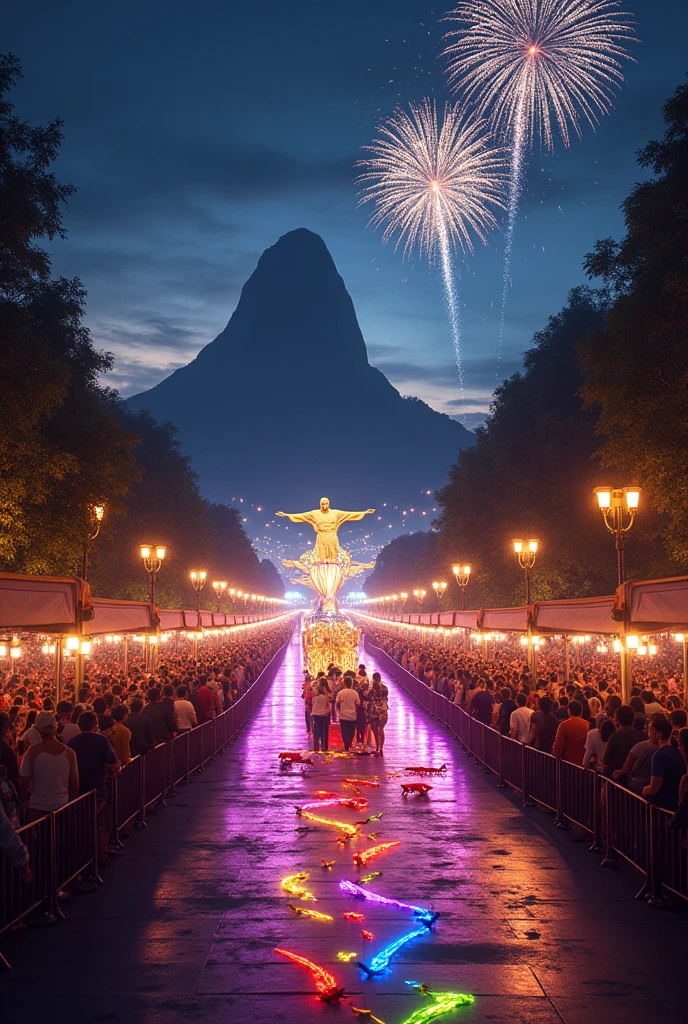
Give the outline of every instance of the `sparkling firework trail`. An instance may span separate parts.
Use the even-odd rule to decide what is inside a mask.
[[[366,866],[370,860],[387,852],[393,848],[403,845],[401,841],[394,841],[376,845],[354,854],[353,859],[355,864],[359,866]]]
[[[308,880],[310,874],[306,872],[301,872],[292,875],[284,876],[281,880],[280,885],[283,890],[294,896],[304,901],[316,901],[315,895],[299,883]]]
[[[439,913],[434,913],[427,909],[386,897],[358,885],[344,878],[339,884],[341,890],[349,895],[382,905],[394,907],[410,911],[416,916],[420,918],[427,927],[432,926],[439,916]]]
[[[275,948],[275,953],[285,956],[293,962],[304,967],[310,971],[321,1000],[328,1002],[338,1002],[344,994],[344,989],[339,987],[333,975],[320,966],[304,957],[281,948]]]
[[[402,245],[404,257],[408,257],[416,250],[431,262],[440,261],[454,345],[462,402],[464,385],[461,345],[460,311],[452,259],[454,251],[473,252],[473,236],[485,243],[488,233],[497,226],[492,208],[502,206],[501,195],[505,169],[503,152],[487,144],[482,120],[465,116],[456,105],[446,104],[440,125],[435,102],[426,100],[419,104],[410,104],[409,112],[399,107],[378,126],[378,137],[367,149],[369,156],[357,164],[364,169],[357,179],[361,203],[372,202],[375,208],[369,222],[375,227],[382,227],[384,244],[396,236],[395,249]]]
[[[371,959],[369,966],[361,961],[356,961],[356,966],[360,968],[369,978],[383,973],[388,967],[390,959],[406,944],[416,938],[428,934],[428,930],[425,926],[414,930],[402,936],[387,946]]]
[[[406,1019],[402,1024],[427,1024],[431,1021],[462,1006],[473,1004],[476,1000],[473,995],[448,992],[446,993],[433,993],[434,1002],[419,1009]]]
[[[580,136],[583,120],[594,128],[611,107],[614,94],[623,82],[621,61],[630,57],[625,44],[635,39],[632,17],[622,10],[619,0],[461,0],[445,19],[458,25],[447,34],[446,57],[450,86],[476,105],[479,115],[489,118],[496,132],[509,141],[512,150],[497,375],[499,379],[506,299],[509,287],[514,230],[518,212],[526,150],[537,141],[547,149],[552,149],[556,129],[568,148],[572,133]]]

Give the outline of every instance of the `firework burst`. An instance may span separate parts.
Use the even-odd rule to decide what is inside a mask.
[[[446,57],[450,84],[467,99],[476,103],[481,115],[489,117],[497,131],[511,138],[521,129],[526,143],[532,144],[536,138],[551,149],[555,124],[566,146],[570,145],[571,130],[580,135],[582,119],[594,127],[611,106],[613,96],[623,81],[621,60],[631,59],[625,45],[635,37],[631,16],[621,10],[619,0],[460,0],[454,10],[445,17],[459,26],[447,34]]]
[[[482,120],[465,116],[456,105],[446,104],[441,122],[434,102],[426,100],[419,104],[410,104],[409,111],[398,108],[378,126],[378,138],[367,148],[368,157],[357,164],[363,169],[357,180],[361,203],[372,203],[375,207],[369,222],[376,228],[382,228],[384,244],[395,238],[395,249],[402,247],[404,257],[409,257],[416,251],[432,263],[440,261],[455,349],[461,392],[463,398],[463,376],[458,295],[452,264],[453,252],[472,253],[474,236],[483,242],[496,226],[494,209],[503,205],[501,199],[506,168],[504,153],[487,142]]]
[[[631,58],[625,45],[635,37],[632,17],[621,9],[619,0],[461,0],[445,18],[458,26],[447,33],[445,54],[450,85],[476,106],[480,115],[489,118],[496,132],[509,140],[512,149],[497,374],[499,379],[506,302],[509,286],[514,232],[519,206],[526,148],[538,141],[547,149],[553,148],[555,129],[568,147],[572,132],[580,136],[582,123],[586,121],[594,128],[611,106],[613,96],[623,82],[622,61]]]

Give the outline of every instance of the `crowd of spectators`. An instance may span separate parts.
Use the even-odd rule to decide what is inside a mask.
[[[463,637],[452,637],[452,643],[438,642],[435,635],[377,625],[366,625],[367,637],[423,683],[463,709],[466,713],[512,739],[606,776],[660,807],[675,812],[681,804],[680,817],[688,822],[688,716],[682,696],[683,683],[677,658],[657,659],[635,673],[629,704],[623,704],[619,677],[612,661],[579,654],[567,681],[562,659],[555,654],[539,657],[535,677],[515,645],[501,647],[493,658],[484,658],[466,646]]]
[[[109,840],[110,813],[107,803],[107,778],[116,774],[135,757],[147,755],[159,745],[206,722],[227,709],[245,693],[293,631],[293,620],[285,620],[205,639],[195,660],[190,644],[181,638],[161,647],[154,673],[147,672],[142,661],[133,657],[125,672],[121,648],[103,643],[95,646],[87,664],[83,684],[76,690],[73,680],[65,683],[62,699],[56,700],[52,667],[39,651],[27,657],[21,674],[0,671],[0,831],[9,838],[8,826],[18,828],[60,808],[80,795],[95,790],[98,798],[99,864],[104,865],[112,851]],[[12,841],[7,854],[19,868],[29,870],[20,848]]]

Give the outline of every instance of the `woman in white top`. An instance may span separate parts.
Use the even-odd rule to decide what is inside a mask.
[[[327,680],[323,678],[319,680],[317,688],[313,695],[312,708],[313,740],[313,751],[327,751],[329,747],[329,731],[331,696]]]
[[[345,751],[349,751],[356,730],[357,710],[360,700],[359,694],[353,688],[353,678],[347,674],[344,678],[344,688],[339,691],[336,698],[336,704],[339,714],[341,733]]]
[[[582,764],[584,768],[591,767],[600,772],[602,767],[607,743],[610,737],[615,731],[614,723],[607,719],[605,719],[598,728],[591,729],[586,736],[585,746]]]

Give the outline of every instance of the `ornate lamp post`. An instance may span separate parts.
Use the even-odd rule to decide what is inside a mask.
[[[201,592],[205,585],[207,577],[207,570],[192,570],[190,573],[190,579],[196,593],[196,606],[197,624],[194,636],[193,656],[195,661],[197,657],[197,651],[198,635],[202,629],[200,605]]]
[[[402,616],[405,613],[406,603],[408,599],[408,593],[404,591],[400,592],[401,604],[401,612]]]
[[[101,505],[90,506],[89,513],[91,523],[88,535],[84,545],[83,553],[82,574],[82,579],[87,580],[89,567],[89,555],[91,544],[98,537],[105,512],[105,506]]]
[[[469,582],[471,573],[471,566],[468,564],[456,564],[452,566],[452,571],[454,575],[461,594],[461,609],[463,612],[466,608],[465,589]]]
[[[222,599],[227,589],[228,585],[226,581],[214,581],[212,584],[217,600],[217,611],[219,614]]]
[[[422,603],[427,592],[423,589],[418,588],[413,590],[413,594],[417,602],[419,612],[422,612]]]
[[[234,600],[237,593],[236,589],[232,587],[228,591],[230,599],[231,614],[234,614]]]
[[[149,599],[151,604],[155,605],[156,578],[166,555],[166,545],[160,545],[140,544],[140,553],[145,569],[148,573],[150,586]],[[145,653],[146,670],[153,671],[155,662],[155,647],[146,642]]]
[[[627,486],[621,488],[599,487],[594,489],[598,504],[608,531],[614,535],[617,555],[617,585],[621,586],[625,579],[625,535],[632,527],[638,510],[641,488],[634,486]],[[628,522],[624,525],[624,516],[628,515]]]
[[[526,604],[530,606],[531,600],[531,574],[535,563],[540,541],[533,539],[525,540],[517,539],[513,541],[513,549],[518,559],[520,567],[524,570],[526,589]]]
[[[144,567],[149,574],[150,590],[150,603],[155,605],[155,598],[156,578],[166,555],[166,545],[158,545],[142,544],[140,547],[140,552]]]
[[[447,588],[447,583],[443,581],[441,582],[436,581],[431,584],[434,590],[438,601],[438,609],[441,613],[442,607],[442,602],[445,592]]]

